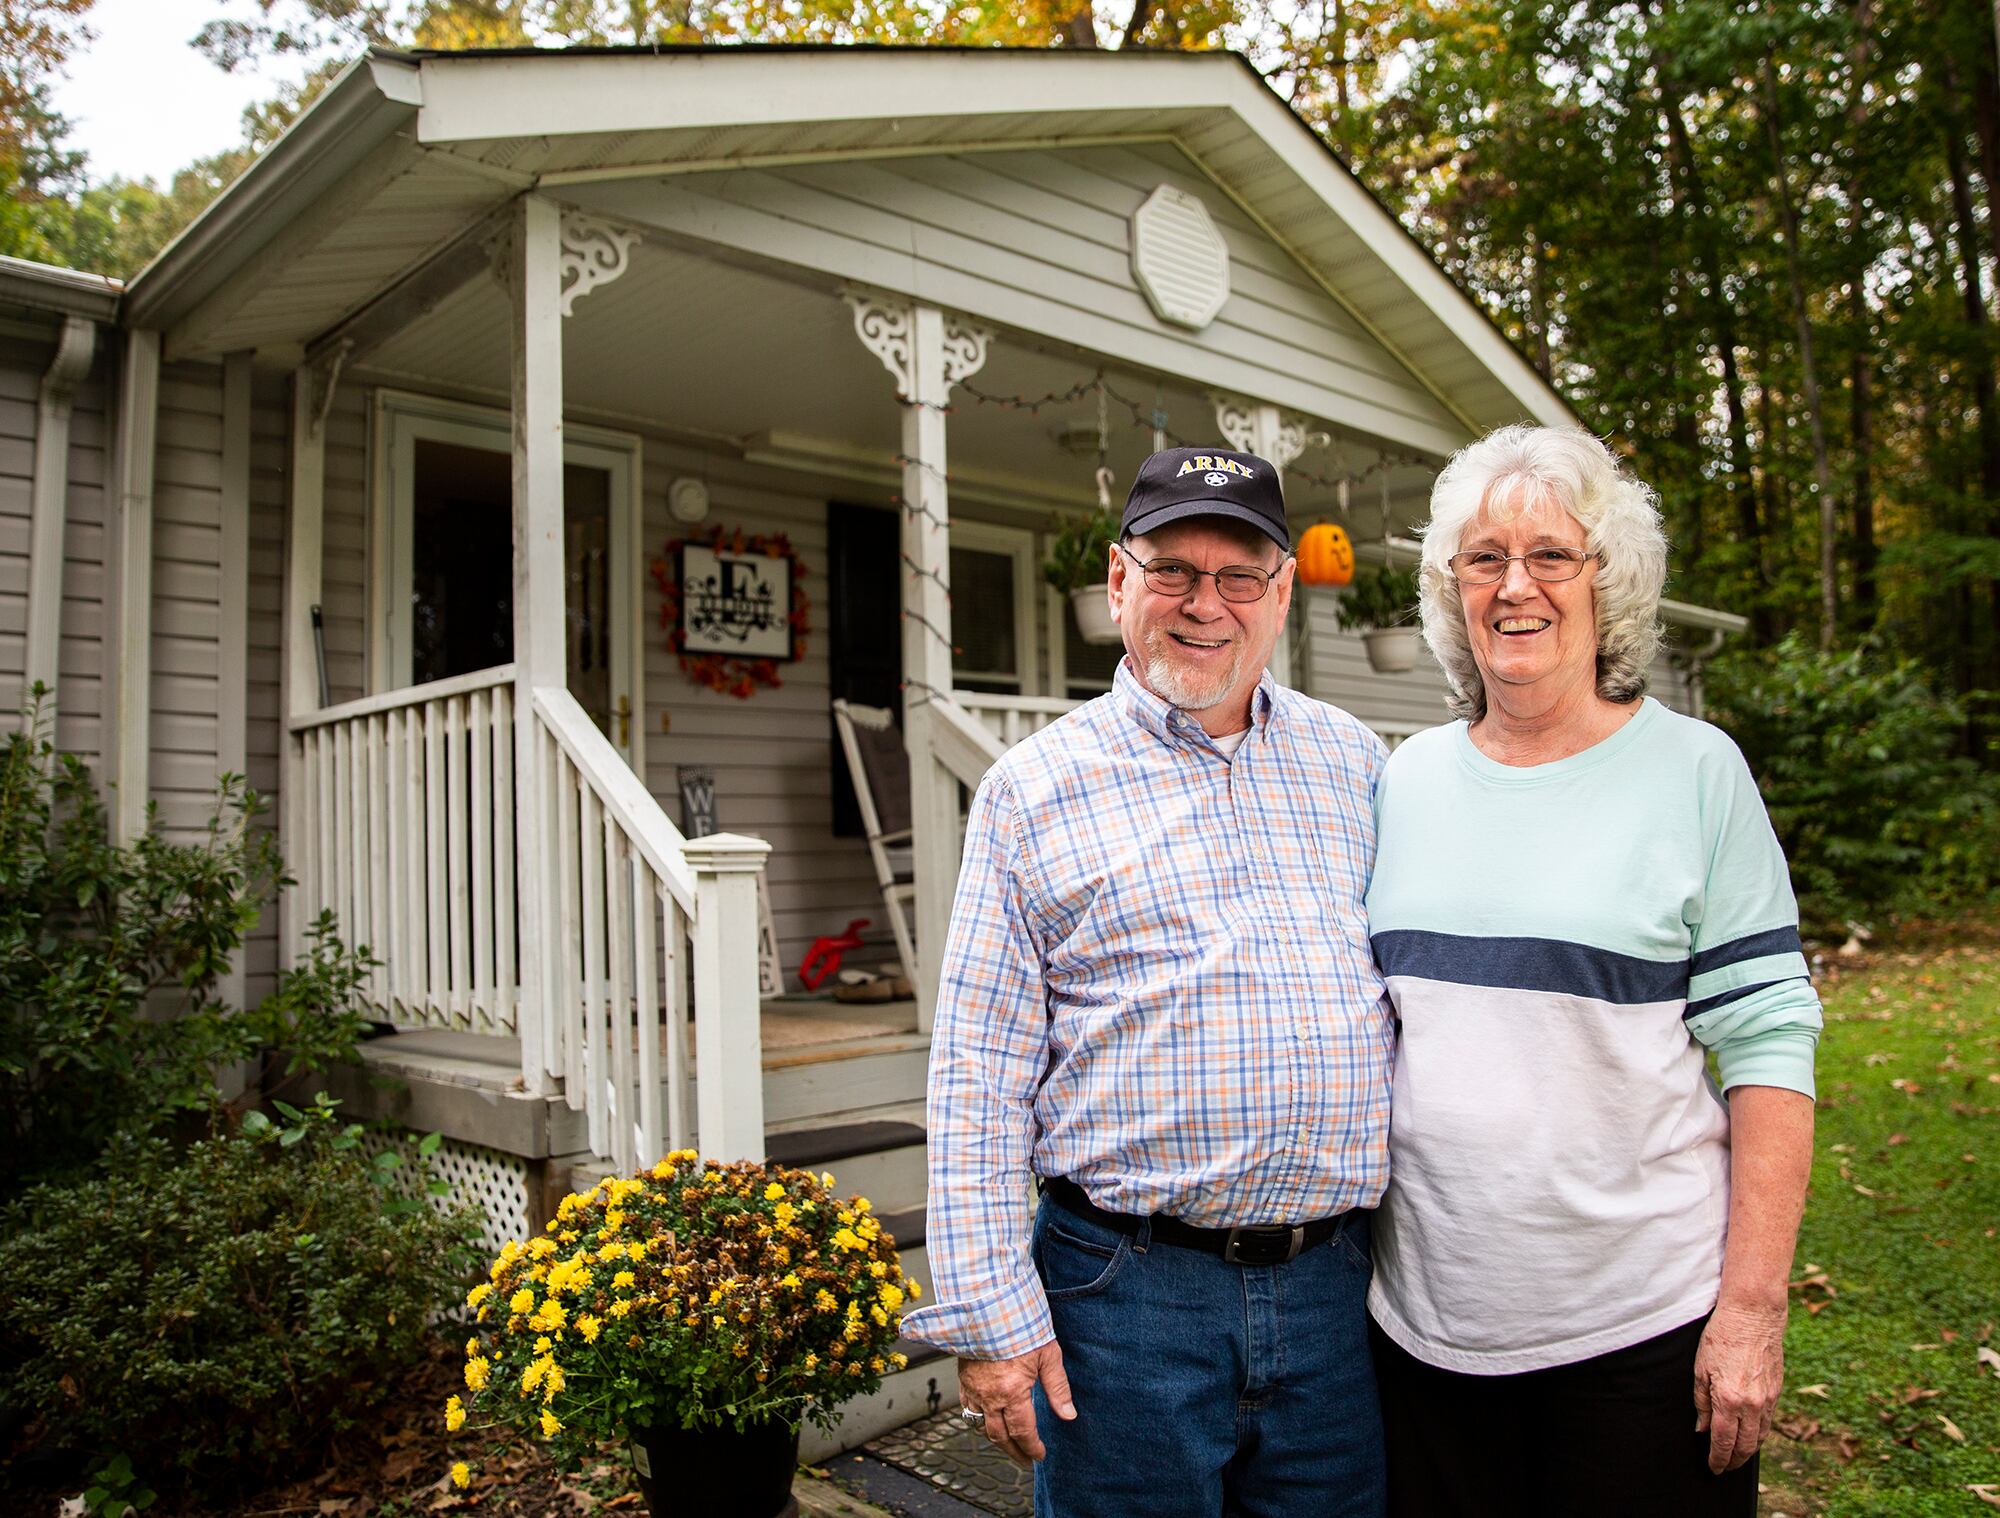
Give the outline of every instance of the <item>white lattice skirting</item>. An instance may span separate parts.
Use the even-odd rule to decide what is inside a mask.
[[[526,1240],[537,1229],[529,1214],[530,1203],[527,1164],[520,1156],[446,1138],[428,1162],[433,1173],[448,1183],[448,1192],[428,1199],[442,1213],[466,1203],[478,1208],[482,1219],[478,1242],[489,1256],[496,1255],[508,1240]],[[405,1129],[392,1134],[370,1129],[363,1141],[372,1154],[394,1145],[405,1157],[399,1175],[413,1188],[419,1174],[417,1146],[422,1136]]]

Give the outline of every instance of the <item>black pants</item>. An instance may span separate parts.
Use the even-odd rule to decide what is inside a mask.
[[[1439,1369],[1413,1358],[1373,1325],[1369,1327],[1385,1424],[1391,1518],[1697,1518],[1755,1518],[1758,1459],[1718,1477],[1707,1469],[1708,1434],[1694,1432],[1693,1365],[1705,1318],[1634,1346],[1568,1365],[1509,1375],[1473,1375]]]

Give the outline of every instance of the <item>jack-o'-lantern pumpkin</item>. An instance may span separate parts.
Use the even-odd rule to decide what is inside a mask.
[[[1347,533],[1339,525],[1320,523],[1311,527],[1300,537],[1296,552],[1299,582],[1311,586],[1345,586],[1352,581],[1355,570],[1354,550]]]

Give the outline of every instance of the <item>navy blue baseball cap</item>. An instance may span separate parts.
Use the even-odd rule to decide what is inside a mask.
[[[1266,534],[1288,555],[1292,549],[1278,469],[1257,455],[1220,449],[1178,448],[1155,452],[1141,465],[1127,498],[1121,521],[1121,536],[1141,535],[1173,522],[1200,516],[1222,516],[1245,522]]]

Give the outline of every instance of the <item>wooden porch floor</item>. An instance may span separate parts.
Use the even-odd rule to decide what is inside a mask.
[[[929,1039],[917,1032],[917,1005],[908,999],[876,1003],[842,1003],[823,998],[791,996],[764,1001],[760,1012],[764,1070],[771,1071],[866,1054],[926,1046]],[[358,1052],[363,1063],[375,1074],[498,1093],[523,1091],[518,1037],[422,1027],[403,1029],[364,1042]]]

